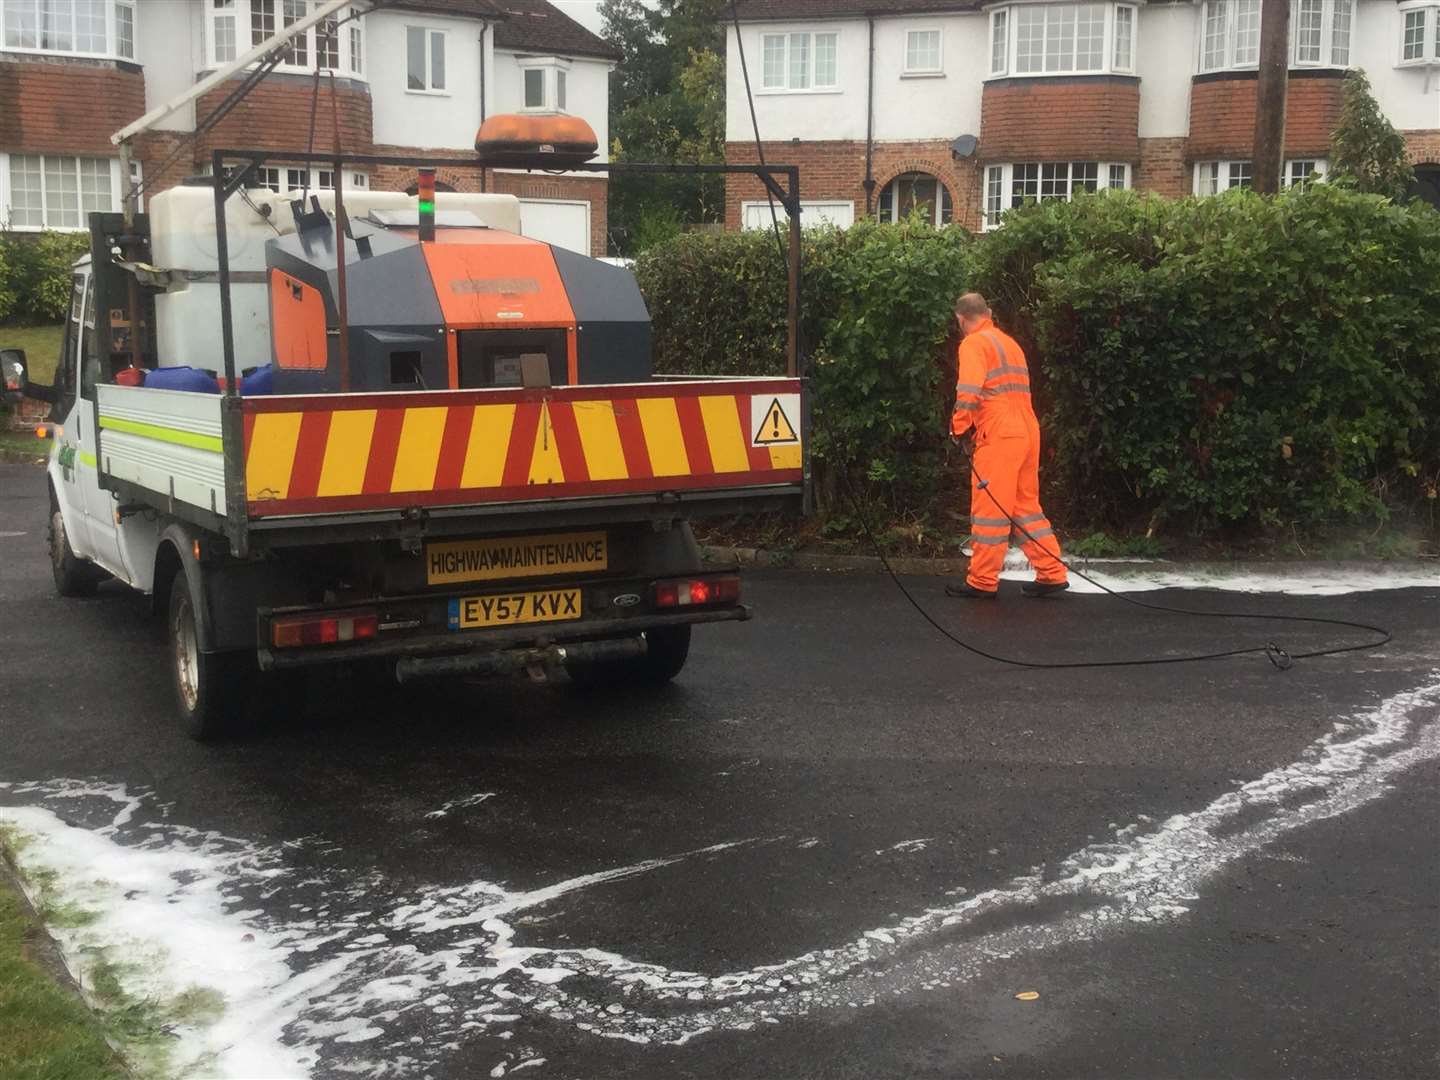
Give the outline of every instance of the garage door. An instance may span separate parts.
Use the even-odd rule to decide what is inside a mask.
[[[588,201],[562,201],[531,199],[520,199],[521,231],[523,235],[586,255],[590,255],[590,205]]]

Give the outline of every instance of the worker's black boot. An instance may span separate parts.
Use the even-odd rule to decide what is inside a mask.
[[[956,584],[947,584],[945,588],[945,595],[956,598],[979,599],[996,599],[996,591],[987,591],[974,588],[966,580]]]
[[[1030,582],[1022,585],[1022,592],[1025,596],[1035,598],[1050,596],[1065,591],[1069,588],[1068,582],[1049,583],[1035,582]]]

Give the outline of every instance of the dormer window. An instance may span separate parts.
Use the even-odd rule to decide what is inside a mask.
[[[1134,5],[1109,3],[1058,3],[1050,4],[1017,4],[990,10],[991,76],[1040,76],[1080,74],[1133,73],[1137,21]]]
[[[1226,70],[1246,70],[1258,67],[1260,40],[1261,0],[1208,0],[1202,6],[1201,21],[1199,72],[1204,73]],[[1354,0],[1292,0],[1289,33],[1290,67],[1345,67],[1349,65]]]
[[[569,60],[553,57],[521,57],[518,62],[522,72],[523,110],[539,112],[563,112],[567,110]]]

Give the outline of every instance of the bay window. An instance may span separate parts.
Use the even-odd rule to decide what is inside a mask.
[[[4,49],[78,56],[96,56],[130,60],[134,59],[135,9],[136,0],[3,0],[3,36],[0,41]]]
[[[6,196],[0,208],[0,227],[16,230],[80,230],[85,228],[90,212],[114,212],[120,209],[120,180],[118,159],[45,154],[0,154],[0,189]]]
[[[838,88],[838,33],[833,32],[762,34],[762,71],[761,90],[767,92],[798,91],[830,91]]]
[[[207,12],[206,27],[207,65],[216,67],[229,62],[310,15],[321,0],[203,0]],[[311,71],[316,67],[353,77],[362,77],[364,44],[362,20],[351,17],[351,9],[343,8],[288,40],[278,70]]]
[[[985,188],[984,227],[988,229],[998,226],[1005,210],[1021,206],[1028,202],[1068,201],[1077,194],[1109,190],[1122,190],[1130,187],[1130,166],[1125,163],[1093,162],[1037,162],[991,165],[986,169]]]
[[[1021,76],[1133,72],[1137,21],[1134,5],[1109,3],[1019,4],[990,11],[991,74]]]
[[[277,165],[258,167],[249,183],[253,187],[262,187],[278,194],[299,196],[306,191],[334,191],[334,169],[328,168]],[[367,190],[369,186],[369,177],[367,173],[347,170],[345,174],[344,190]]]
[[[1234,188],[1251,186],[1253,179],[1253,162],[1240,160],[1198,161],[1194,167],[1194,193],[1198,196],[1214,195]],[[1282,170],[1281,182],[1284,187],[1298,186],[1303,187],[1326,176],[1328,172],[1328,162],[1325,158],[1287,160]]]
[[[1440,5],[1407,3],[1401,6],[1401,35],[1399,64],[1403,65],[1440,63]]]
[[[1345,67],[1349,65],[1354,0],[1291,0],[1289,39],[1289,63],[1291,67]],[[1199,66],[1200,73],[1258,67],[1261,12],[1261,0],[1207,0],[1202,6]]]

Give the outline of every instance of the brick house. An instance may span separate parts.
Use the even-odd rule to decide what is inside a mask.
[[[806,220],[847,224],[866,214],[890,221],[920,206],[937,220],[980,230],[996,224],[1002,211],[1027,199],[1067,198],[1081,189],[1134,188],[1175,196],[1211,194],[1250,181],[1261,0],[1110,0],[1056,3],[1033,0],[739,0],[740,28],[766,160],[800,165]],[[1440,192],[1440,2],[1430,0],[1293,0],[1285,152],[1287,181],[1326,172],[1329,135],[1338,119],[1345,71],[1363,67],[1385,115],[1404,133],[1424,196]],[[727,44],[727,160],[752,163],[757,157],[734,27]],[[752,227],[769,221],[764,190],[748,178],[732,178],[727,188],[727,227]]]
[[[376,8],[357,0],[352,19],[312,28],[295,40],[284,63],[216,126],[196,139],[194,127],[231,91],[224,83],[136,140],[134,169],[150,195],[208,169],[212,147],[302,148],[309,144],[315,67],[323,69],[314,133],[315,150],[332,151],[338,126],[340,146],[348,153],[466,155],[484,116],[505,112],[570,112],[588,121],[599,138],[603,161],[607,143],[608,77],[619,53],[544,0],[403,0]],[[315,0],[0,0],[0,227],[16,231],[79,228],[88,210],[118,210],[122,189],[117,152],[108,136],[309,11]],[[607,186],[594,176],[537,174],[476,168],[443,171],[442,189],[502,191],[521,197],[522,228],[529,234],[589,254],[605,251]],[[334,185],[332,169],[304,169],[281,161],[264,171],[263,182],[277,192]],[[403,189],[415,182],[407,170],[383,168],[351,170],[342,181],[349,187]]]

